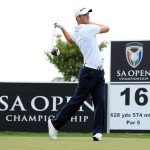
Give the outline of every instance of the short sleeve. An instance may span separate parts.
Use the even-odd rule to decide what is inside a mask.
[[[100,32],[101,29],[100,26],[92,24],[89,24],[89,32],[95,34],[101,33]]]

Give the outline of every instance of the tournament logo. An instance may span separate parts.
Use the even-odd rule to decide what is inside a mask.
[[[126,46],[126,58],[128,63],[132,68],[136,68],[140,63],[142,59],[143,55],[143,44],[136,42],[130,42],[132,43],[127,43]]]

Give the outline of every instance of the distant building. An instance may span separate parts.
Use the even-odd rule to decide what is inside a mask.
[[[65,83],[63,82],[67,83],[65,82],[72,83],[77,83],[78,81],[77,80],[71,81],[65,81],[63,77],[57,77],[52,80],[51,81],[51,82],[60,83]]]
[[[60,83],[58,82],[66,82],[63,77],[57,77],[55,78],[50,82]]]

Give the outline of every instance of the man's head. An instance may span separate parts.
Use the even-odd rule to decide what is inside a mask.
[[[89,13],[92,12],[92,9],[82,8],[79,9],[75,11],[75,16],[78,23],[79,24],[88,24],[89,22]]]

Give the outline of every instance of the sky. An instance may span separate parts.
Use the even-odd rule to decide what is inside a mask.
[[[90,13],[90,17],[91,21],[109,26],[110,30],[107,34],[102,34],[98,35],[98,41],[109,41],[108,48],[104,49],[103,54],[105,66],[104,64],[106,82],[110,82],[110,54],[111,50],[110,47],[111,41],[115,41],[142,40],[150,40],[150,25],[149,16],[150,12],[148,0],[79,0],[11,0],[0,0],[0,82],[51,82],[54,78],[58,77],[62,77],[62,75],[57,69],[54,65],[49,62],[45,54],[46,51],[50,51],[52,45],[53,25],[54,22],[60,22],[70,33],[77,24],[74,15],[74,11],[79,8],[82,7],[92,8],[94,12]],[[63,35],[59,29],[57,29],[56,34],[58,33]]]

